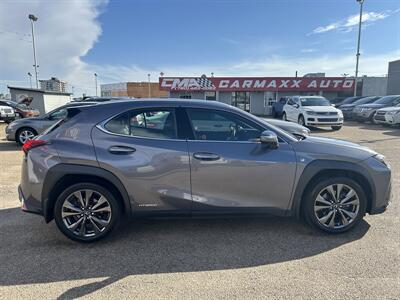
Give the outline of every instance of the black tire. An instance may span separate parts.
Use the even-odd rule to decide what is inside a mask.
[[[29,131],[33,133],[34,136],[38,135],[37,134],[37,132],[33,129],[29,127],[23,127],[19,129],[18,130],[16,133],[15,138],[16,142],[20,145],[22,145],[25,143],[22,143],[20,137],[21,133],[25,131]]]
[[[367,198],[364,190],[359,183],[352,179],[345,177],[338,176],[336,177],[326,178],[319,181],[314,184],[310,187],[306,193],[303,198],[302,207],[302,214],[303,218],[311,227],[316,228],[325,232],[330,233],[339,233],[347,231],[353,228],[360,222],[365,214],[367,205]],[[324,188],[329,186],[333,184],[342,184],[346,185],[354,190],[357,194],[359,201],[359,206],[357,214],[355,218],[345,226],[340,228],[331,228],[323,225],[318,219],[314,210],[314,205],[318,195]]]
[[[283,112],[282,116],[282,120],[287,121],[287,117],[285,112]]]
[[[278,116],[278,115],[274,108],[272,110],[272,116],[273,118],[277,118]]]
[[[341,126],[331,126],[332,130],[337,131],[341,129],[343,127]]]
[[[58,228],[65,236],[72,240],[82,242],[93,242],[99,240],[103,238],[111,232],[117,225],[121,218],[121,206],[114,196],[110,191],[103,187],[99,185],[91,183],[78,183],[66,188],[58,197],[55,204],[54,211],[54,218]],[[68,229],[66,225],[63,220],[62,215],[63,205],[66,199],[73,193],[80,190],[92,190],[101,194],[107,199],[110,205],[111,209],[110,216],[111,214],[110,220],[108,224],[103,231],[93,236],[80,236]]]
[[[304,117],[303,115],[300,115],[298,119],[298,124],[302,126],[306,126],[305,122]]]

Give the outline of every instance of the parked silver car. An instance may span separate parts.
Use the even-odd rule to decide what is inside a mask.
[[[282,216],[298,216],[313,226],[329,233],[343,232],[356,226],[366,213],[375,214],[384,212],[388,204],[391,188],[391,172],[383,156],[369,149],[349,142],[317,137],[296,138],[282,130],[234,107],[212,101],[150,99],[127,102],[112,102],[90,106],[69,108],[67,117],[50,128],[42,135],[25,143],[19,194],[23,210],[41,214],[48,223],[54,218],[59,229],[68,237],[74,240],[86,242],[97,240],[109,233],[123,217],[190,217],[212,215],[272,214]]]
[[[15,141],[22,145],[44,131],[51,126],[57,122],[65,117],[67,113],[67,108],[75,106],[79,106],[92,105],[97,104],[94,102],[72,102],[55,109],[41,117],[37,117],[18,119],[14,121],[7,126],[5,130],[6,135],[6,139],[10,141]]]

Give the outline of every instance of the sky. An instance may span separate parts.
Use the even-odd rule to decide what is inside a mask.
[[[327,76],[339,76],[343,74],[354,75],[358,28],[359,3],[353,0],[131,0],[1,0],[0,5],[0,93],[7,92],[7,86],[29,86],[28,72],[34,73],[31,29],[27,14],[35,14],[39,18],[35,25],[35,37],[39,69],[39,79],[57,77],[68,82],[76,96],[95,93],[94,73],[98,74],[98,84],[130,81],[147,81],[147,74],[151,75],[151,81],[157,81],[161,71],[167,76],[199,76],[213,72],[215,76],[293,76],[297,70],[300,76],[312,72],[325,72]],[[361,40],[360,75],[383,76],[387,74],[388,62],[400,58],[400,0],[365,0],[364,5]]]

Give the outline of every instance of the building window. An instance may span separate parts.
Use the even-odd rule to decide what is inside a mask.
[[[205,92],[205,100],[217,100],[216,97],[216,92]]]
[[[179,97],[179,98],[184,99],[191,99],[191,97],[192,99],[191,94],[181,94]]]
[[[232,105],[248,112],[250,111],[250,92],[232,92]]]

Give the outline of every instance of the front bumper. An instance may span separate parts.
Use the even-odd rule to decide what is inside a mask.
[[[351,119],[352,117],[352,110],[344,110],[342,111],[344,119]]]
[[[342,126],[343,124],[343,118],[338,116],[323,117],[319,116],[315,116],[309,115],[311,116],[306,116],[306,125],[309,126]]]
[[[375,113],[375,111],[373,110],[369,111],[357,111],[352,113],[352,118],[356,120],[363,121],[368,121],[372,120],[373,117]]]
[[[9,122],[14,121],[16,117],[15,114],[0,114],[0,120],[7,122]]]
[[[386,114],[385,116],[385,120],[387,124],[393,125],[400,124],[400,114]]]

